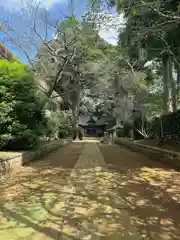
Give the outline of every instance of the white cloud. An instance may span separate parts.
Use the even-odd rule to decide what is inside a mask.
[[[102,38],[109,43],[113,45],[117,45],[118,37],[118,33],[116,29],[111,29],[113,28],[106,30],[104,30],[100,31],[99,34],[101,38]]]
[[[44,7],[47,9],[55,3],[62,2],[67,2],[67,0],[5,0],[5,1],[3,0],[3,2],[0,1],[0,6],[2,6],[6,9],[12,11],[16,11],[20,8],[26,8],[28,4],[32,4],[31,5],[39,3]]]
[[[101,17],[100,15],[100,21],[103,14],[105,16],[105,20],[99,24],[99,35],[105,40],[109,43],[113,45],[116,45],[118,40],[118,33],[119,29],[124,27],[125,21],[123,15],[119,15],[110,13],[102,13]]]

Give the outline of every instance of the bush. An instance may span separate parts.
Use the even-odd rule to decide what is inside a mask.
[[[73,130],[73,132],[72,137],[74,141],[77,137],[77,130]]]
[[[80,128],[78,130],[78,136],[79,140],[83,140],[83,134],[84,136],[83,130],[84,129]]]
[[[46,138],[47,136],[50,141],[50,139],[54,139],[58,138],[58,134],[60,122],[60,117],[58,113],[49,111],[49,116],[47,118],[47,123],[46,134]]]
[[[62,112],[60,118],[60,122],[58,135],[60,139],[62,138],[66,138],[70,136],[72,133],[72,122],[71,115],[67,113]]]
[[[5,60],[0,60],[0,149],[4,148],[5,149],[29,149],[33,147],[38,143],[40,138],[44,133],[46,125],[46,120],[44,116],[43,108],[45,99],[39,97],[37,93],[38,88],[33,77],[33,76],[26,66],[23,64],[15,62],[9,62]]]
[[[70,136],[70,131],[71,130],[67,129],[61,127],[60,126],[58,135],[60,139],[66,138]]]

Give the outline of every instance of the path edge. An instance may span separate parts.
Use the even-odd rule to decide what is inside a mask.
[[[140,144],[141,143],[134,142],[131,140],[120,138],[119,138],[115,140],[115,143],[118,145],[123,146],[130,149],[131,150],[137,152],[139,152],[155,160],[156,160],[169,164],[174,167],[180,169],[180,153],[173,151],[167,150],[152,146]]]
[[[20,169],[22,166],[27,165],[31,162],[44,157],[45,156],[72,142],[72,139],[63,139],[59,140],[53,141],[43,145],[37,149],[35,150],[23,152],[19,152],[15,155],[8,158],[4,159],[1,160],[0,171],[0,175],[5,175],[11,172],[11,173]]]

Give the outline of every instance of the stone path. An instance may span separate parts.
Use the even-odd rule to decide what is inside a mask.
[[[49,223],[51,227],[57,228],[61,225],[59,239],[65,234],[73,239],[90,239],[94,240],[103,239],[131,239],[135,240],[141,239],[139,233],[131,226],[128,211],[123,209],[126,209],[126,204],[117,193],[116,188],[116,184],[112,181],[110,172],[107,171],[107,165],[106,165],[98,147],[95,143],[86,144],[70,176],[67,184],[62,191],[64,195],[60,198],[51,210],[55,215],[58,214],[57,219],[55,216],[58,225]],[[114,206],[113,207],[108,204],[114,202]],[[41,239],[46,239],[45,237]]]
[[[99,147],[106,163],[111,171],[114,181],[116,181],[119,195],[126,202],[126,206],[130,216],[132,225],[136,227],[144,239],[161,240],[180,240],[180,220],[179,216],[180,212],[180,171],[171,168],[162,163],[147,157],[139,153],[133,152],[128,149],[114,145],[111,146],[103,145]]]
[[[103,145],[92,140],[88,141],[75,142],[24,169],[16,176],[12,176],[1,182],[0,213],[0,239],[11,240],[19,240],[23,239],[36,240],[67,240],[71,239],[98,240],[141,240],[145,239],[162,240],[176,240],[180,239],[180,222],[177,218],[173,206],[163,202],[159,206],[158,198],[156,204],[152,200],[158,190],[160,195],[162,188],[157,185],[158,180],[154,176],[157,172],[165,178],[168,175],[176,177],[180,180],[180,176],[175,170],[165,170],[163,165],[159,165],[141,155],[129,151],[114,145]],[[153,192],[150,188],[153,183],[158,188]],[[176,207],[179,205],[176,200]],[[155,164],[154,168],[150,165]],[[173,189],[171,192],[173,197]]]

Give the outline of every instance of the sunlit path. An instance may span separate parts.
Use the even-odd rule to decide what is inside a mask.
[[[150,160],[142,155],[131,152],[128,150],[115,145],[102,144],[96,139],[86,139],[83,141],[76,141],[43,159],[22,170],[18,175],[8,178],[6,182],[1,182],[1,192],[0,239],[11,240],[18,240],[25,239],[34,240],[61,239],[66,240],[73,239],[106,240],[110,239],[114,240],[141,240],[145,239],[162,240],[178,240],[180,231],[179,229],[180,223],[178,209],[179,202],[177,192],[180,188],[178,184],[180,178],[180,174],[174,170],[164,169],[163,165]],[[165,192],[164,188],[171,192],[171,197]],[[162,179],[160,183],[158,179]]]
[[[52,225],[52,219],[48,222],[48,227],[60,230],[60,236],[65,235],[77,239],[100,239],[103,237],[110,239],[141,239],[139,233],[131,226],[130,222],[129,215],[126,209],[126,205],[118,195],[115,182],[112,180],[113,175],[107,171],[103,157],[98,147],[95,143],[86,144],[70,176],[67,184],[63,189],[59,199],[51,210],[52,214],[54,217]]]
[[[129,211],[132,225],[138,229],[143,239],[162,240],[180,240],[180,220],[179,216],[180,202],[180,172],[170,168],[164,164],[156,160],[151,159],[139,153],[133,152],[128,149],[114,145],[110,146],[106,145],[101,145],[100,148],[108,167],[111,171],[113,180],[116,182],[119,194],[123,198],[126,203],[127,210]]]
[[[89,143],[87,142],[92,143],[99,143],[100,142],[99,138],[94,139],[96,138],[85,138],[82,140],[75,140],[72,142],[82,142]]]
[[[30,166],[23,169],[18,175],[9,177],[4,181],[1,182],[1,192],[0,233],[0,239],[5,239],[9,240],[14,239],[41,239],[36,237],[42,233],[47,237],[42,239],[55,239],[57,238],[53,237],[60,233],[59,228],[55,229],[46,227],[48,219],[54,219],[51,210],[57,200],[61,199],[62,191],[63,187],[67,184],[67,180],[79,157],[83,148],[83,143],[77,143],[75,144],[71,144],[62,148],[56,152],[43,159],[34,163]]]

